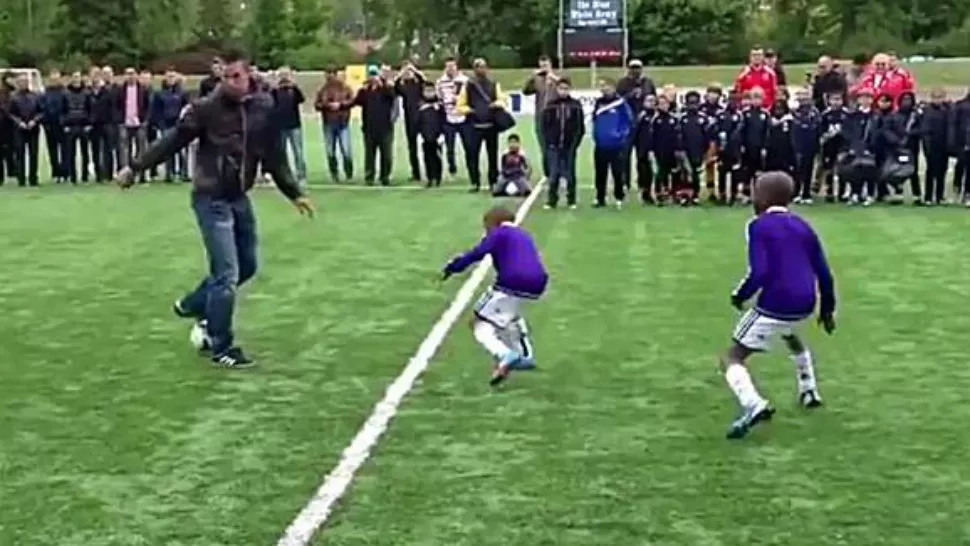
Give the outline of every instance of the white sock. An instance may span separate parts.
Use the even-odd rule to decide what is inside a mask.
[[[520,317],[499,332],[499,337],[505,344],[509,350],[514,351],[527,358],[534,358],[534,351],[529,334],[528,326],[524,318]]]
[[[796,377],[798,392],[800,393],[817,390],[817,386],[812,354],[807,348],[800,353],[790,355],[795,367]]]
[[[475,322],[473,330],[475,339],[484,347],[489,354],[493,356],[496,360],[500,360],[506,357],[510,350],[502,341],[498,336],[498,332],[495,326],[487,322],[479,320]]]
[[[763,399],[754,386],[749,373],[745,366],[738,364],[730,364],[725,371],[725,379],[741,406],[747,408],[755,405],[763,400]]]

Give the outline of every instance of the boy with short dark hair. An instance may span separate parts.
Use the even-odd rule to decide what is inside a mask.
[[[497,197],[514,196],[522,197],[527,196],[531,193],[530,179],[532,170],[529,162],[521,150],[521,142],[518,134],[513,133],[507,137],[507,149],[500,159],[500,170],[498,182],[493,190],[493,196]]]
[[[701,170],[711,141],[710,134],[710,121],[700,108],[700,95],[695,91],[689,91],[685,96],[683,112],[679,119],[678,138],[678,150],[682,155],[681,166],[683,170],[685,187],[678,194],[678,201],[681,206],[698,205],[701,188]]]
[[[735,202],[740,181],[741,140],[740,135],[742,115],[741,110],[741,94],[733,93],[728,102],[725,109],[719,113],[714,123],[714,139],[716,150],[717,174],[717,202],[722,205]]]
[[[421,95],[414,128],[420,143],[427,180],[426,187],[436,187],[440,186],[443,173],[443,166],[440,152],[444,137],[444,127],[446,119],[445,109],[438,97],[435,83],[431,81],[422,81]]]
[[[728,439],[742,438],[756,425],[771,418],[775,410],[754,386],[745,362],[751,354],[768,350],[775,337],[781,337],[789,350],[795,369],[798,403],[807,408],[819,407],[822,402],[818,391],[812,354],[797,333],[800,325],[818,309],[818,321],[829,335],[835,331],[835,293],[834,282],[820,239],[808,222],[789,210],[795,184],[790,176],[780,172],[769,172],[760,176],[752,189],[755,217],[747,223],[748,272],[730,299],[732,306],[742,311],[745,303],[757,295],[757,304],[745,312],[738,322],[732,337],[733,343],[721,360],[725,379],[741,406],[741,414],[731,425],[727,434]]]
[[[654,198],[652,193],[654,176],[653,153],[654,142],[653,133],[653,120],[656,110],[656,96],[648,95],[644,100],[643,109],[640,111],[632,140],[636,154],[637,176],[637,182],[641,204],[646,205],[654,203]]]
[[[796,191],[795,202],[808,205],[812,204],[812,190],[813,172],[819,147],[819,132],[821,121],[821,116],[814,106],[811,96],[807,90],[799,90],[796,94],[797,106],[793,113],[793,140],[795,152],[795,175]]]
[[[679,133],[678,120],[671,110],[673,102],[665,95],[658,95],[656,102],[656,111],[651,122],[651,126],[653,141],[652,151],[656,166],[656,170],[654,182],[654,197],[658,206],[664,205],[671,191],[672,176],[677,165],[678,131]]]
[[[558,207],[560,182],[565,178],[567,207],[574,210],[577,206],[576,155],[585,133],[585,118],[582,105],[575,97],[571,96],[571,79],[564,75],[556,83],[556,96],[542,112],[541,119],[546,143],[549,172],[549,183],[548,200],[544,208],[553,209]]]
[[[770,114],[763,104],[765,92],[759,88],[754,88],[747,95],[748,106],[742,113],[742,125],[741,134],[742,149],[741,166],[743,171],[741,192],[743,200],[749,200],[751,187],[756,177],[765,170],[765,158],[768,130],[770,123]]]
[[[819,131],[820,137],[821,159],[820,166],[823,173],[826,196],[826,202],[832,203],[839,199],[848,199],[846,181],[841,177],[836,178],[836,168],[840,155],[846,151],[847,143],[844,130],[849,113],[843,102],[844,98],[841,93],[829,93],[826,97],[827,109],[821,113]]]

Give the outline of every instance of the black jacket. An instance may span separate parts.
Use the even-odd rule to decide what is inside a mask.
[[[950,127],[948,131],[949,151],[953,154],[961,154],[965,151],[970,149],[970,93],[966,97],[957,101],[951,106]]]
[[[945,103],[935,104],[927,104],[923,111],[923,115],[921,120],[920,135],[926,155],[937,154],[947,155],[948,151],[949,140],[948,136],[950,109]]]
[[[747,155],[755,155],[764,150],[766,146],[770,121],[770,113],[763,108],[750,107],[742,111],[742,120],[741,141],[743,149],[743,153]]]
[[[91,125],[91,97],[87,88],[81,85],[67,85],[63,103],[62,118],[65,126],[86,126]]]
[[[843,98],[843,103],[846,100],[848,87],[844,76],[838,72],[833,70],[824,74],[816,76],[812,84],[812,98],[816,108],[820,111],[824,111],[827,107],[826,99],[828,94],[839,93]]]
[[[577,99],[567,95],[567,97],[557,97],[546,106],[542,113],[542,126],[545,138],[546,146],[562,150],[575,151],[580,144],[585,133],[585,118],[582,105]]]
[[[91,103],[90,110],[91,112],[90,117],[92,125],[113,125],[119,123],[116,118],[115,97],[115,90],[109,85],[104,85],[100,87],[92,87],[90,91]]]
[[[395,105],[396,97],[393,86],[387,84],[381,85],[374,85],[366,84],[358,90],[354,102],[355,106],[361,106],[362,129],[365,134],[378,138],[382,138],[393,131],[392,115]]]
[[[203,98],[212,93],[220,83],[221,79],[210,75],[201,80],[199,86],[199,98]]]
[[[242,196],[252,187],[257,175],[257,167],[261,165],[264,171],[271,174],[280,191],[291,200],[301,196],[302,192],[289,167],[281,140],[281,133],[273,118],[275,111],[273,100],[267,93],[255,93],[238,101],[217,90],[205,98],[192,103],[175,128],[165,134],[131,162],[132,169],[138,173],[164,162],[195,139],[199,139],[196,167],[193,174],[193,193],[223,199],[234,199]]]
[[[436,142],[439,137],[443,132],[446,119],[446,115],[442,104],[438,99],[432,100],[423,100],[416,115],[416,132],[427,142]]]
[[[62,114],[65,89],[63,85],[53,85],[45,88],[41,101],[42,108],[44,112],[43,124],[50,126],[57,126],[63,124]]]
[[[402,103],[405,121],[410,124],[414,120],[419,108],[422,104],[422,92],[424,81],[420,76],[416,76],[409,78],[398,78],[394,83],[395,91],[402,99]]]
[[[38,126],[44,115],[42,100],[40,94],[27,90],[23,91],[17,91],[12,95],[9,110],[9,115],[19,128],[19,123],[32,124]]]
[[[306,101],[303,93],[298,86],[294,85],[281,86],[271,90],[271,94],[276,105],[278,124],[282,130],[290,130],[300,128],[302,125],[301,121],[300,106]]]

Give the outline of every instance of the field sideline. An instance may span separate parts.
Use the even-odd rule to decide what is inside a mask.
[[[579,167],[583,191],[580,211],[535,211],[526,219],[553,277],[549,295],[529,310],[541,371],[514,377],[501,393],[487,388],[489,364],[461,322],[441,346],[313,546],[618,546],[809,546],[963,544],[970,538],[970,484],[965,427],[967,297],[966,211],[959,208],[804,208],[823,238],[839,284],[840,330],[831,338],[808,326],[828,407],[810,416],[795,407],[793,368],[782,354],[762,355],[754,364],[760,387],[780,407],[776,421],[740,444],[721,438],[735,408],[715,365],[736,318],[726,298],[745,268],[743,229],[749,209],[589,209],[590,152],[583,150]],[[306,223],[272,190],[253,192],[260,223],[262,270],[239,300],[239,337],[262,365],[242,374],[212,369],[187,346],[188,324],[169,316],[170,301],[195,282],[204,265],[184,186],[155,185],[122,192],[106,187],[0,188],[2,319],[0,366],[0,544],[23,546],[213,546],[274,544],[316,489],[457,293],[462,281],[437,286],[437,268],[480,236],[479,214],[494,201],[460,191],[467,181],[450,181],[447,191],[332,190],[324,173],[319,132],[307,129],[307,153],[321,216]],[[402,138],[395,141],[397,180],[407,178]],[[530,119],[522,118],[518,132],[531,135]]]

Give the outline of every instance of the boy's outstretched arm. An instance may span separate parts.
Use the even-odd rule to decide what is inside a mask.
[[[445,265],[442,276],[446,279],[451,276],[462,272],[472,265],[480,261],[487,255],[491,253],[494,245],[494,236],[488,233],[475,247],[453,259]]]
[[[746,234],[748,249],[748,272],[731,297],[732,304],[739,309],[746,301],[750,299],[761,289],[768,266],[767,254],[757,229],[757,222],[755,218],[747,224]]]

